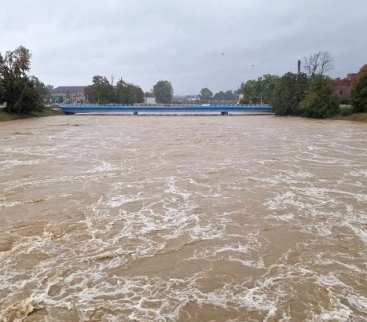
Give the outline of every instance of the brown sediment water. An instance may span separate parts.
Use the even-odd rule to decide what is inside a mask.
[[[239,321],[367,321],[367,126],[361,123],[284,118],[270,116],[208,117],[59,116],[50,118],[21,120],[0,124],[0,321]]]

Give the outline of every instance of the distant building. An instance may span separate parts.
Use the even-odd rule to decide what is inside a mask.
[[[156,104],[156,100],[153,94],[151,93],[145,93],[144,100],[144,104],[149,105],[154,105]]]
[[[335,79],[334,82],[333,95],[337,97],[342,101],[348,101],[351,99],[352,95],[352,90],[355,80],[356,82],[357,74],[352,73],[354,74],[348,74],[346,78],[343,79],[339,78]]]
[[[52,99],[52,103],[86,103],[87,99],[86,101],[85,90],[86,86],[61,86],[54,89],[53,90],[51,95]]]

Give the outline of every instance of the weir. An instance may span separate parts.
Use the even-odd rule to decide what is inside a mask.
[[[239,113],[264,114],[272,114],[272,106],[268,104],[252,104],[240,105],[242,104],[234,105],[223,104],[213,105],[119,105],[109,104],[105,105],[95,104],[60,104],[59,106],[65,114],[121,114],[123,113],[136,115],[141,114],[211,114],[213,113],[221,115],[227,115]]]

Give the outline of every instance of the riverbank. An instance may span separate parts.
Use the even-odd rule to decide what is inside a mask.
[[[38,117],[43,117],[48,116],[59,115],[64,114],[60,111],[57,111],[49,107],[46,107],[43,111],[39,112],[35,112],[31,114],[15,114],[9,113],[2,111],[0,111],[0,122],[9,121],[20,119]]]
[[[362,122],[367,122],[367,113],[356,113],[351,115],[345,116],[337,115],[339,116],[334,117],[334,119],[341,120],[355,121]]]

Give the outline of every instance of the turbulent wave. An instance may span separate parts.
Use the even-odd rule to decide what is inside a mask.
[[[0,128],[0,321],[297,321],[367,321],[367,244],[367,130],[365,126],[346,122],[313,121],[269,117],[197,118],[193,117],[147,118],[86,116],[78,119],[77,127],[72,116],[22,121],[22,134],[17,133],[17,121]]]

